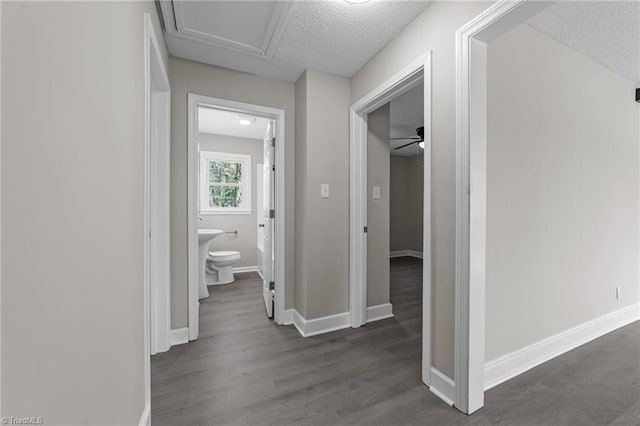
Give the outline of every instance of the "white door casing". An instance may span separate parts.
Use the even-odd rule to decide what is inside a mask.
[[[274,209],[274,204],[275,200],[273,192],[275,173],[274,150],[275,146],[274,127],[273,122],[269,122],[263,143],[263,177],[262,181],[263,189],[263,205],[258,207],[261,214],[258,214],[262,223],[263,245],[262,274],[263,278],[263,297],[268,318],[273,318],[273,303],[275,299],[274,294],[275,289],[270,288],[270,283],[274,281],[274,233],[273,218],[271,218],[271,213]]]
[[[486,161],[487,81],[486,77],[487,43],[524,22],[553,3],[549,2],[518,0],[508,0],[495,3],[456,32],[456,222],[455,285],[455,407],[469,415],[484,406],[485,295],[486,191]]]
[[[359,327],[366,324],[367,264],[367,235],[363,228],[367,226],[367,114],[424,82],[424,140],[425,144],[424,155],[424,206],[423,227],[424,231],[423,254],[423,322],[422,381],[429,386],[431,382],[431,227],[431,60],[432,55],[430,51],[415,60],[389,79],[355,103],[350,107],[350,271],[349,275],[350,319],[351,327]]]
[[[284,322],[285,290],[285,250],[286,244],[284,232],[285,228],[284,216],[286,195],[285,190],[285,148],[285,110],[275,108],[211,97],[189,93],[187,102],[188,106],[188,129],[187,162],[188,183],[187,192],[187,235],[188,269],[188,320],[189,340],[196,340],[199,332],[198,269],[197,225],[198,219],[198,107],[200,106],[262,117],[273,120],[276,140],[275,155],[275,186],[274,190],[275,202],[274,247],[275,267],[274,271],[275,289],[275,302],[274,321],[281,326]]]
[[[151,354],[168,350],[170,337],[170,298],[169,193],[169,182],[170,140],[169,136],[170,116],[170,88],[168,78],[150,16],[144,13],[144,80],[145,84],[144,113],[144,188],[143,265],[143,271],[144,363],[145,404],[140,423],[146,425],[150,424],[150,409],[151,387],[150,358]]]

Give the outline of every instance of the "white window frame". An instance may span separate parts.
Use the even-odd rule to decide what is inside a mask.
[[[252,214],[252,193],[251,178],[252,160],[251,155],[245,154],[228,153],[209,151],[200,151],[200,181],[199,189],[200,193],[199,202],[199,214],[206,215],[235,214]],[[238,163],[242,163],[242,181],[240,185],[243,193],[242,204],[240,207],[235,207],[213,208],[208,207],[209,193],[208,175],[209,169],[209,163],[212,161],[222,161]],[[234,184],[218,184],[221,186],[237,186]]]

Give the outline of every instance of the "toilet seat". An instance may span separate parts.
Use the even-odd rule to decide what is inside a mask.
[[[223,262],[224,261],[232,261],[240,259],[240,252],[236,251],[210,251],[209,254],[209,259],[213,261]]]

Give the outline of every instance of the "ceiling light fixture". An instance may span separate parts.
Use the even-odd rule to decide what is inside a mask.
[[[343,0],[347,3],[352,4],[362,4],[367,2],[371,0]]]
[[[238,115],[237,118],[238,125],[247,126],[251,125],[255,123],[256,119],[255,117],[245,116]]]

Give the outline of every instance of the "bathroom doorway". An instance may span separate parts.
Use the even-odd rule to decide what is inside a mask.
[[[189,94],[188,111],[189,120],[188,139],[188,276],[189,340],[198,339],[200,300],[208,296],[213,286],[233,286],[237,274],[252,273],[259,278],[266,316],[278,324],[284,324],[284,197],[284,110]]]

